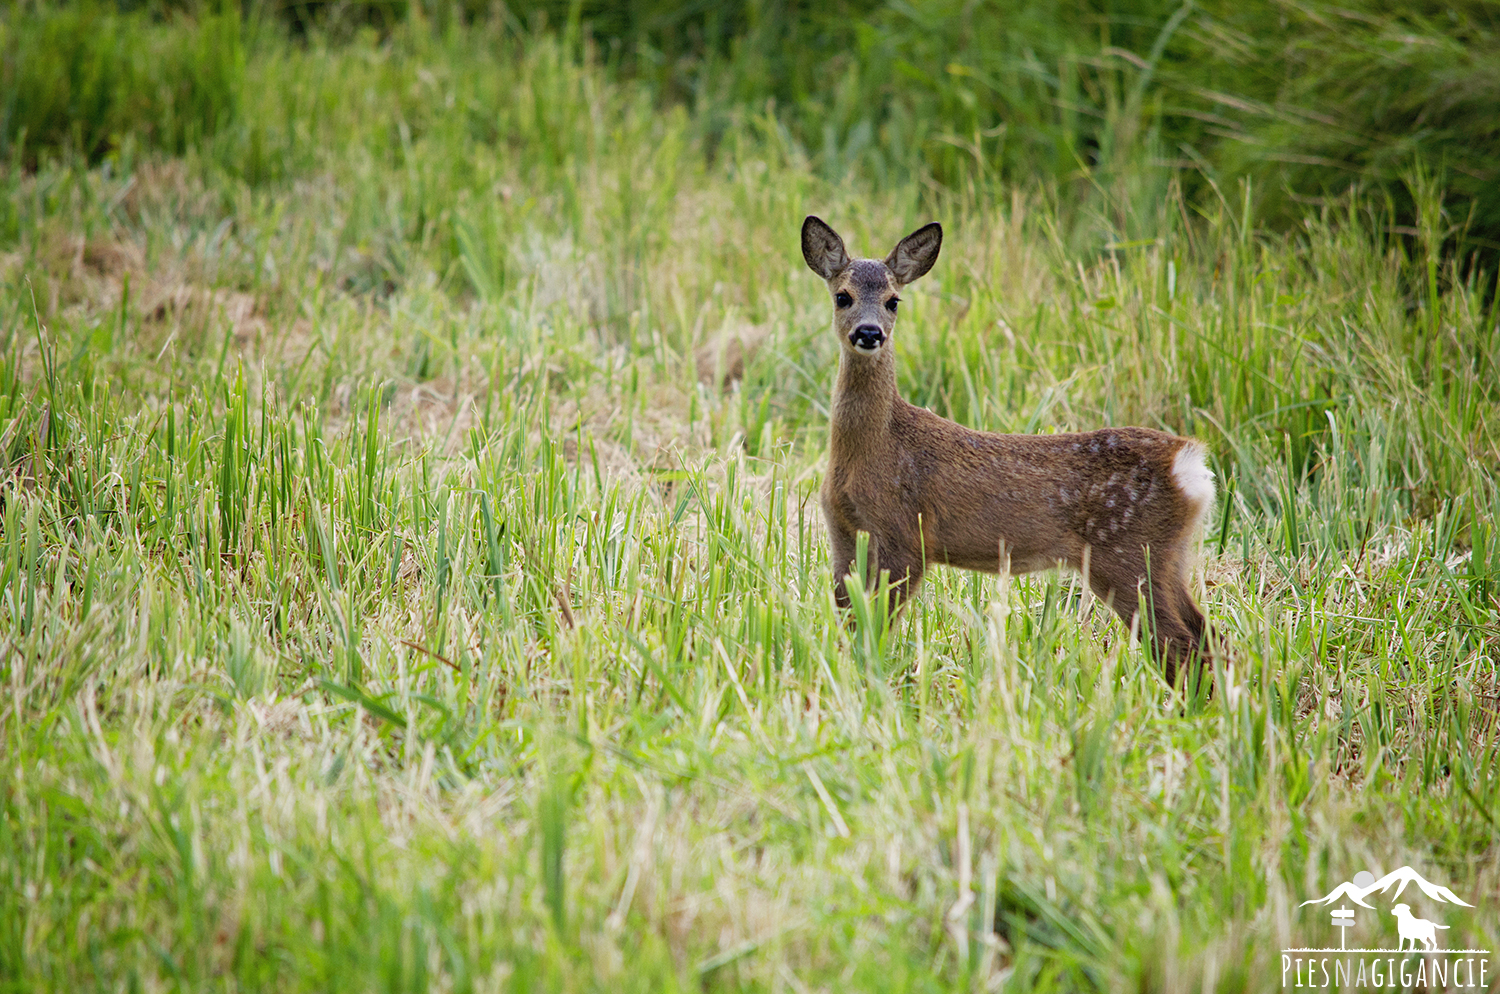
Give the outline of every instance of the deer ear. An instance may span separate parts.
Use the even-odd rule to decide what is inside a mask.
[[[885,264],[900,285],[906,285],[926,274],[933,266],[938,256],[942,240],[942,229],[938,223],[929,223],[903,238],[885,260]]]
[[[818,217],[809,215],[802,226],[801,245],[804,258],[808,266],[825,280],[830,279],[847,267],[850,261],[841,237],[828,225]]]

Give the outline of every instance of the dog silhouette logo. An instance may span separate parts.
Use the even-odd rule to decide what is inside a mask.
[[[1409,906],[1403,903],[1394,905],[1391,913],[1397,918],[1399,934],[1398,950],[1410,939],[1411,944],[1410,949],[1415,952],[1417,942],[1421,941],[1428,952],[1437,950],[1436,929],[1447,929],[1451,926],[1438,924],[1424,919],[1417,918],[1410,913]]]

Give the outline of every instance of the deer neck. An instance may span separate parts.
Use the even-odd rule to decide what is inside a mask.
[[[898,401],[894,358],[888,346],[874,357],[855,356],[841,349],[837,380],[834,388],[831,423],[831,455],[836,461],[845,462],[883,453],[889,447],[891,417]]]

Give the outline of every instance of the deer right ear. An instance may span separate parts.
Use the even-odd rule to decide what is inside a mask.
[[[802,226],[801,245],[804,258],[808,266],[825,280],[830,279],[847,267],[850,261],[841,237],[828,225],[818,217],[809,215]]]

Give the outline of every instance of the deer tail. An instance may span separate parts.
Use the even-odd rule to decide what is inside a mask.
[[[1213,472],[1206,465],[1207,448],[1198,440],[1188,440],[1177,452],[1172,465],[1172,478],[1180,493],[1189,505],[1189,535],[1197,536],[1212,506],[1216,491]]]

